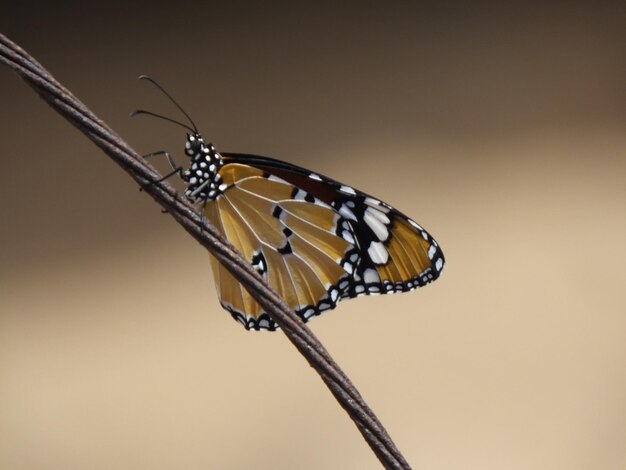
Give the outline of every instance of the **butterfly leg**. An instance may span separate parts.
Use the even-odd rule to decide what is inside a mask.
[[[173,170],[176,170],[180,168],[174,161],[169,151],[164,150],[160,150],[143,155],[143,158],[148,158],[156,156],[165,156],[168,161],[168,162]]]
[[[202,204],[201,217],[201,234],[204,229],[204,225],[206,221],[206,208],[208,201],[208,194],[207,192],[204,196]]]
[[[167,174],[161,178],[155,181],[150,182],[140,187],[140,191],[143,191],[144,188],[151,185],[156,184],[168,179],[175,174],[178,174],[182,179],[182,167],[176,164],[173,159],[171,155],[168,151],[161,150],[161,151],[152,152],[142,156],[145,158],[148,158],[156,156],[165,156],[173,171]]]
[[[174,161],[171,155],[168,151],[162,150],[153,152],[143,155],[143,158],[148,158],[156,156],[165,156],[173,171],[167,174],[159,179],[140,186],[140,191],[143,191],[147,187],[161,182],[166,180],[175,174],[178,174],[182,179],[182,167],[177,165]],[[167,213],[167,210],[162,210],[161,213]]]

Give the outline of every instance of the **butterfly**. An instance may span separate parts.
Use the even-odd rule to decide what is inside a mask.
[[[317,173],[277,159],[247,154],[220,152],[210,143],[206,142],[189,116],[157,82],[146,76],[140,76],[156,85],[189,119],[192,126],[142,109],[133,114],[147,114],[168,120],[188,129],[184,152],[189,160],[187,168],[177,167],[167,152],[158,152],[149,155],[165,154],[174,170],[169,176],[178,173],[186,184],[185,196],[200,207],[204,215],[243,256],[296,313],[305,322],[336,306],[340,300],[359,296],[411,291],[439,278],[444,265],[444,255],[434,238],[418,224],[388,204],[354,188]],[[276,330],[278,325],[226,268],[211,255],[211,264],[221,305],[248,330]]]

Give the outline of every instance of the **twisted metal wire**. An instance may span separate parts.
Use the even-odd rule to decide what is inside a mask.
[[[344,408],[384,467],[392,469],[410,469],[408,463],[399,451],[383,426],[352,383],[312,332],[287,305],[283,299],[267,285],[261,277],[233,246],[229,244],[211,223],[200,215],[189,201],[180,197],[176,190],[165,181],[155,184],[148,183],[160,180],[161,175],[113,130],[93,113],[40,64],[19,46],[0,33],[0,61],[14,71],[54,109],[87,136],[124,170],[193,237],[221,262],[271,316],[293,344],[320,376],[340,404]]]

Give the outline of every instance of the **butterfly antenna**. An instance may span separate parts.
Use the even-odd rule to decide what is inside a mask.
[[[141,80],[146,80],[150,82],[160,90],[187,118],[193,127],[193,131],[197,134],[198,132],[197,127],[192,119],[171,95],[155,80],[149,76],[145,75],[140,75],[139,78]],[[170,119],[170,121],[177,122]]]
[[[198,133],[197,129],[191,127],[174,119],[155,113],[145,110],[136,110],[130,114],[131,118],[137,115],[147,115],[155,117],[171,122],[180,126],[186,129],[195,134]]]

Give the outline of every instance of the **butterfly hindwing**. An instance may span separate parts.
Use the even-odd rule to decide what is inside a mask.
[[[340,299],[364,295],[408,291],[432,281],[440,275],[444,261],[443,254],[432,237],[417,224],[387,204],[348,186],[293,165],[266,157],[224,153],[219,175],[227,187],[217,199],[206,201],[206,215],[267,281],[305,321],[325,310],[333,308]],[[224,267],[213,261],[213,269],[222,305],[248,329],[276,329],[276,324]]]

